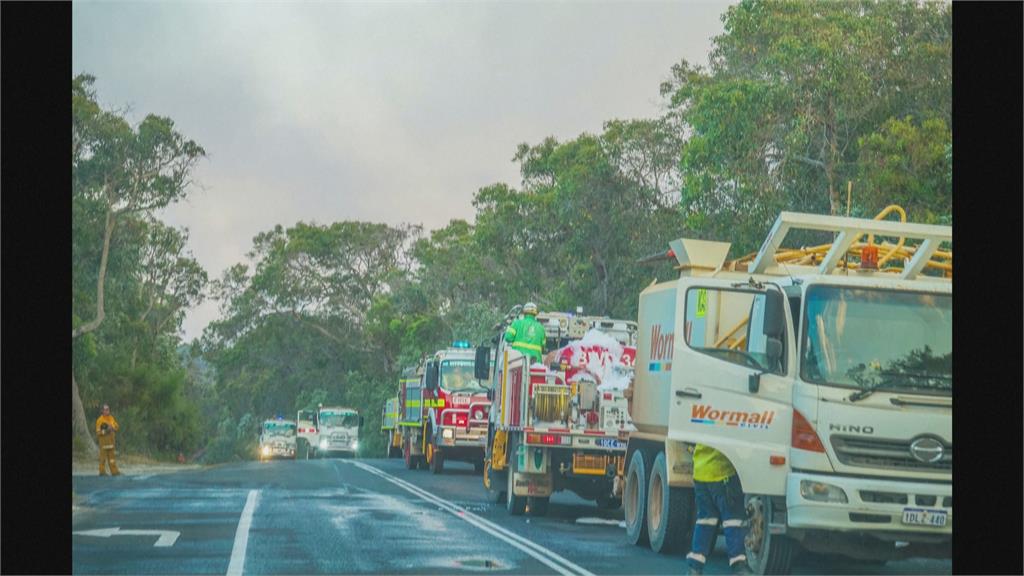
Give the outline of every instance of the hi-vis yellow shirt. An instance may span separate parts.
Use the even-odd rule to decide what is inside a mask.
[[[708,446],[697,444],[693,453],[694,480],[702,482],[718,482],[727,479],[736,473],[735,469],[726,457],[718,451]]]
[[[114,419],[114,414],[110,414],[96,418],[96,436],[99,436],[99,426],[104,422],[111,427],[114,431],[118,431],[118,421]]]

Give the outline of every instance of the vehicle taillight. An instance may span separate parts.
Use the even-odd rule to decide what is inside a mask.
[[[527,433],[527,443],[537,444],[558,445],[562,444],[567,445],[571,443],[571,438],[567,436],[553,434],[531,433]]]
[[[800,412],[794,409],[793,414],[791,441],[792,447],[815,452],[824,453],[825,449],[814,429]]]
[[[603,399],[606,400],[612,400],[612,395],[610,392],[606,392],[604,393],[603,394]]]

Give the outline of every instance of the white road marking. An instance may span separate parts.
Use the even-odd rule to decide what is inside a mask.
[[[434,504],[463,520],[504,541],[565,576],[575,575],[586,576],[594,576],[594,574],[548,549],[522,537],[469,511],[462,507],[434,495],[412,484],[391,475],[371,465],[356,461],[347,460],[342,462],[349,463],[384,479],[430,503]]]
[[[153,530],[138,530],[132,529],[126,530],[122,530],[118,527],[90,530],[73,532],[73,534],[107,538],[120,535],[137,536],[148,536],[157,535],[158,538],[153,547],[169,547],[173,545],[181,534],[177,531]]]
[[[259,496],[259,490],[250,490],[237,527],[234,543],[229,565],[227,572],[227,576],[241,576],[243,571],[250,527]]]

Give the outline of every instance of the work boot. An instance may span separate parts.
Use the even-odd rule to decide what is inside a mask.
[[[730,567],[732,574],[741,575],[750,575],[755,574],[750,568],[746,561],[737,562]]]
[[[687,574],[692,576],[697,575],[702,575],[703,571],[702,567],[696,567],[688,563],[688,569]]]

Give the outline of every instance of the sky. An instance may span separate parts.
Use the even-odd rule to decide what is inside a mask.
[[[189,229],[191,251],[213,279],[246,256],[254,236],[279,224],[288,227],[300,221],[324,224],[346,220],[420,224],[427,230],[443,227],[453,218],[473,220],[472,197],[479,188],[501,181],[519,188],[520,174],[512,158],[519,143],[537,144],[550,135],[562,141],[600,131],[607,120],[657,117],[665,108],[657,88],[680,59],[705,65],[712,38],[724,31],[720,18],[731,2],[167,2],[127,3],[76,0],[72,5],[72,72],[96,76],[95,90],[103,107],[124,109],[133,123],[150,114],[171,117],[180,133],[202,145],[209,155],[197,165],[189,198],[157,214],[165,223]],[[218,316],[217,302],[208,301],[189,312],[182,327],[186,340],[200,336],[204,327]]]

